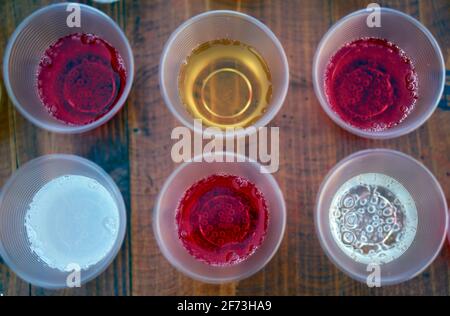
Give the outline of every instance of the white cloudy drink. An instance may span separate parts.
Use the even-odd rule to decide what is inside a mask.
[[[110,253],[118,237],[119,227],[119,209],[114,198],[108,190],[97,181],[88,177],[76,175],[66,175],[52,180],[44,185],[34,196],[27,210],[25,218],[25,226],[31,249],[47,266],[62,271],[66,271],[75,264],[83,270],[99,262]]]

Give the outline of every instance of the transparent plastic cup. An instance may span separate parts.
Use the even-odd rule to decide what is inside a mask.
[[[164,47],[160,63],[160,72],[159,70],[161,92],[165,102],[169,109],[181,123],[198,133],[202,133],[203,131],[194,126],[194,117],[187,111],[180,98],[178,88],[178,79],[181,67],[187,58],[198,45],[213,40],[226,38],[239,41],[253,47],[260,53],[267,63],[272,76],[272,99],[265,114],[252,125],[257,128],[264,126],[270,122],[280,110],[287,94],[289,83],[289,68],[287,58],[280,42],[268,27],[253,17],[239,12],[224,10],[218,10],[200,14],[191,18],[179,26],[172,34]],[[223,134],[223,136],[240,136],[249,134],[249,129],[232,133]],[[203,128],[205,134],[210,136],[211,132]]]
[[[315,213],[315,221],[317,233],[322,247],[331,261],[345,273],[358,281],[365,282],[372,271],[368,272],[368,265],[351,259],[336,242],[330,228],[330,221],[329,216],[333,198],[340,187],[350,179],[361,174],[372,173],[380,173],[388,176],[401,183],[409,193],[415,203],[417,211],[417,230],[411,245],[396,259],[380,265],[380,282],[382,286],[401,283],[416,276],[429,266],[439,253],[445,241],[448,222],[447,204],[443,191],[436,179],[425,166],[411,157],[397,151],[382,149],[369,149],[351,155],[340,162],[327,174],[319,190]]]
[[[41,128],[58,133],[82,133],[93,129],[107,122],[119,111],[126,101],[131,88],[134,76],[134,61],[132,52],[129,42],[121,29],[112,19],[102,12],[90,6],[82,4],[60,3],[47,6],[36,11],[22,21],[12,35],[6,48],[3,63],[3,74],[7,91],[14,105],[29,121]],[[92,33],[104,39],[117,49],[123,59],[127,72],[127,79],[122,95],[109,112],[99,119],[86,125],[74,126],[63,123],[51,116],[41,102],[36,87],[36,74],[39,63],[44,53],[50,45],[54,44],[59,39],[72,33]],[[81,27],[68,27],[66,21],[69,14],[66,10],[69,5],[80,5]]]
[[[443,56],[438,44],[430,32],[419,22],[410,16],[399,11],[381,7],[381,27],[367,27],[366,20],[371,11],[365,9],[357,11],[346,16],[333,25],[323,37],[318,46],[313,61],[313,83],[316,95],[322,107],[329,117],[341,127],[354,134],[362,137],[378,139],[387,139],[402,136],[418,128],[430,117],[437,106],[443,92],[445,81],[445,66]],[[398,45],[413,60],[418,77],[418,92],[419,96],[415,108],[403,122],[393,127],[383,131],[366,131],[353,126],[344,121],[330,106],[324,90],[324,84],[326,69],[330,59],[343,45],[364,37],[374,37],[386,39]]]
[[[54,179],[66,175],[74,175],[85,176],[97,181],[109,192],[116,202],[119,213],[119,224],[117,237],[111,250],[102,260],[86,269],[81,271],[79,281],[83,284],[93,279],[105,270],[116,256],[124,239],[126,227],[126,208],[121,194],[117,186],[109,175],[97,165],[83,158],[71,155],[54,154],[39,157],[25,164],[14,173],[1,190],[0,195],[0,255],[4,261],[20,278],[34,285],[50,289],[66,288],[66,280],[70,272],[65,272],[51,268],[44,263],[39,258],[31,249],[25,225],[25,217],[30,203],[35,195],[45,184]]]
[[[178,270],[192,278],[207,283],[222,283],[240,280],[252,275],[264,267],[270,260],[276,252],[283,238],[286,222],[286,208],[282,193],[275,179],[269,174],[260,172],[261,165],[243,156],[239,156],[242,162],[187,162],[179,166],[167,179],[159,195],[154,209],[153,220],[153,225],[156,238],[161,251],[168,261]],[[199,180],[217,173],[236,175],[246,178],[257,186],[264,196],[267,203],[269,215],[269,222],[266,237],[256,252],[242,262],[228,266],[211,266],[194,258],[184,247],[179,239],[175,217],[178,204],[186,190]],[[204,155],[205,159],[222,156],[236,161],[237,155],[232,153],[217,153],[213,155]],[[200,157],[195,157],[195,161]]]

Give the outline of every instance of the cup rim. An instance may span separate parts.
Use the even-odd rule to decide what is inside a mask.
[[[281,201],[281,208],[280,212],[283,216],[282,221],[282,226],[281,231],[275,246],[270,253],[260,264],[255,270],[244,272],[237,276],[224,278],[209,278],[197,273],[194,273],[174,259],[172,254],[165,245],[161,237],[160,226],[157,219],[160,215],[161,205],[161,200],[172,182],[176,179],[177,175],[184,169],[190,166],[191,163],[196,163],[200,158],[218,156],[226,157],[227,156],[235,158],[242,159],[258,168],[266,168],[254,160],[240,154],[228,152],[217,152],[215,153],[211,153],[199,155],[177,166],[165,181],[157,197],[155,205],[153,209],[153,229],[156,241],[162,254],[166,259],[176,270],[189,277],[195,280],[211,284],[222,284],[241,280],[249,277],[260,271],[270,262],[277,252],[284,238],[286,228],[287,214],[286,205],[283,193],[273,175],[269,173],[264,173],[264,175],[272,185],[274,191]],[[221,163],[227,163],[225,160]]]
[[[226,138],[246,136],[253,133],[252,127],[257,129],[266,126],[279,112],[284,104],[287,96],[289,85],[289,66],[287,57],[283,47],[280,41],[269,27],[254,17],[241,12],[230,10],[213,10],[201,13],[190,18],[178,26],[171,34],[164,46],[161,56],[159,65],[159,79],[160,89],[165,105],[176,118],[180,122],[191,130],[199,134],[203,134],[208,137],[219,136]],[[219,132],[212,132],[206,128],[200,129],[193,124],[194,118],[190,120],[185,119],[175,108],[168,96],[167,89],[164,84],[165,78],[163,70],[163,65],[165,65],[167,56],[175,40],[183,30],[200,20],[206,17],[221,15],[227,15],[247,20],[256,26],[269,37],[276,47],[280,54],[282,60],[284,71],[284,79],[286,83],[282,88],[280,101],[276,104],[271,104],[265,114],[253,124],[241,130],[235,130],[231,133],[227,133],[223,130]]]
[[[117,237],[111,250],[101,261],[103,261],[95,273],[81,281],[83,285],[94,279],[104,272],[115,259],[120,250],[125,238],[127,223],[127,219],[126,206],[121,192],[114,180],[111,177],[104,169],[95,163],[85,158],[76,155],[68,154],[48,154],[33,159],[25,163],[13,172],[2,188],[0,188],[0,205],[2,202],[6,192],[11,186],[19,172],[23,172],[44,160],[54,159],[59,160],[68,160],[85,165],[94,170],[99,174],[104,177],[111,186],[118,201],[118,209],[120,221]],[[1,238],[0,241],[0,256],[8,267],[18,276],[23,280],[31,284],[48,289],[63,289],[67,287],[52,283],[34,279],[25,271],[17,269],[17,268],[14,262],[5,250]]]
[[[445,226],[443,235],[437,248],[433,256],[430,256],[423,266],[413,274],[407,278],[403,278],[389,276],[387,280],[384,277],[381,281],[381,286],[386,286],[393,285],[405,282],[414,278],[420,274],[431,265],[440,253],[446,240],[447,232],[449,228],[449,220],[448,207],[444,192],[439,182],[429,169],[422,163],[414,158],[406,154],[396,150],[379,148],[358,151],[342,159],[327,173],[319,187],[315,203],[314,214],[315,228],[317,237],[324,252],[330,261],[345,274],[351,278],[364,283],[366,279],[360,275],[355,273],[350,269],[334,258],[332,254],[341,250],[335,247],[336,250],[332,251],[330,246],[323,238],[324,234],[322,228],[323,224],[319,220],[319,215],[323,201],[322,197],[324,190],[332,180],[336,171],[345,165],[358,158],[378,153],[383,153],[387,155],[394,155],[410,161],[414,163],[421,169],[427,173],[434,184],[444,203],[445,215]]]
[[[445,86],[445,64],[442,51],[437,41],[432,34],[422,23],[406,13],[391,8],[381,7],[380,11],[397,15],[400,18],[408,20],[426,36],[433,48],[439,60],[442,78],[439,89],[439,93],[435,97],[434,104],[429,105],[428,110],[418,119],[416,123],[404,128],[400,130],[394,131],[390,129],[378,132],[368,131],[357,128],[346,122],[336,113],[331,108],[325,94],[322,91],[323,82],[319,82],[318,65],[319,56],[325,44],[340,27],[345,22],[357,16],[371,13],[366,9],[361,9],[353,12],[343,17],[333,24],[323,36],[318,44],[313,58],[312,75],[314,91],[321,106],[326,113],[337,125],[351,133],[358,136],[370,139],[391,139],[405,135],[417,129],[421,126],[431,117],[438,105]]]
[[[23,108],[21,104],[17,99],[9,80],[10,75],[9,70],[9,61],[13,47],[18,37],[26,26],[33,20],[42,14],[57,7],[67,7],[71,2],[65,3],[58,3],[45,6],[33,12],[24,19],[16,28],[8,40],[3,59],[3,74],[6,90],[8,95],[15,107],[25,118],[36,126],[45,130],[52,132],[64,134],[74,134],[83,133],[94,129],[104,124],[117,114],[124,105],[128,97],[132,87],[135,73],[135,65],[133,53],[131,46],[123,31],[115,21],[104,12],[94,7],[80,3],[72,3],[78,5],[82,8],[93,12],[106,20],[120,37],[126,48],[126,52],[130,58],[130,69],[127,69],[128,78],[122,95],[112,108],[103,116],[97,120],[86,125],[74,126],[70,125],[64,126],[51,126],[36,118]]]

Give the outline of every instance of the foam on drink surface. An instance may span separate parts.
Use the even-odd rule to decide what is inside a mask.
[[[404,186],[396,180],[386,175],[377,173],[365,173],[352,178],[343,184],[336,193],[332,201],[329,215],[330,227],[335,241],[341,250],[355,261],[366,264],[384,264],[399,258],[411,245],[415,237],[418,223],[417,210],[414,200]]]
[[[109,191],[96,180],[84,176],[74,175],[66,175],[52,180],[43,186],[35,195],[27,211],[25,219],[25,226],[31,249],[45,264],[52,268],[64,271],[68,270],[70,265],[75,264],[84,270],[102,260],[111,250],[118,236],[119,220],[119,212],[117,204]]]

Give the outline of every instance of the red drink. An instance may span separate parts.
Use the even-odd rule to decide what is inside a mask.
[[[331,59],[326,69],[325,90],[331,107],[344,121],[356,127],[366,130],[380,131],[395,126],[405,119],[414,108],[417,98],[418,82],[413,63],[399,47],[387,40],[374,38],[363,38],[344,45]]]
[[[179,204],[176,217],[179,237],[187,251],[196,258],[211,265],[222,266],[238,263],[249,257],[261,244],[266,234],[268,223],[268,212],[265,200],[262,194],[254,184],[243,178],[237,176],[216,174],[201,180],[194,184],[186,191]]]
[[[85,125],[97,120],[111,110],[122,94],[125,86],[127,74],[122,58],[116,49],[108,43],[95,35],[77,33],[61,38],[47,49],[39,64],[37,79],[37,86],[40,99],[51,115],[62,122],[73,125]]]

